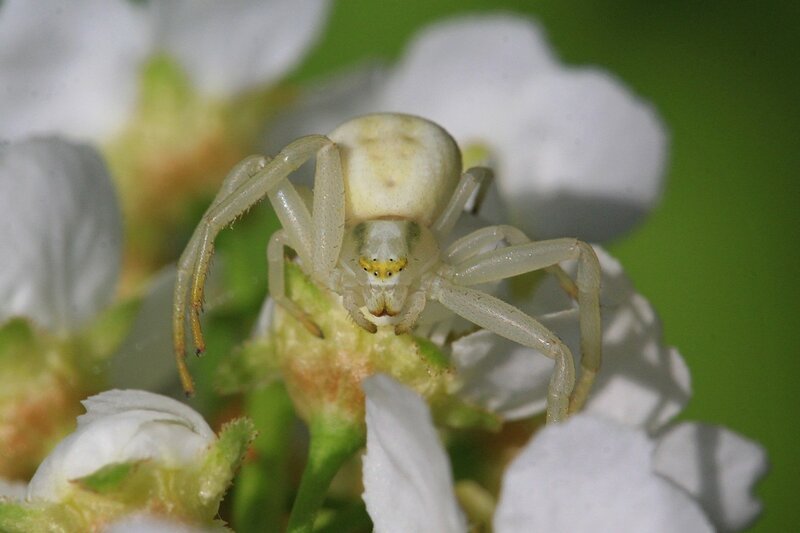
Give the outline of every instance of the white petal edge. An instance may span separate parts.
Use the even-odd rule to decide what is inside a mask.
[[[0,138],[18,140],[31,135],[60,134],[73,138],[100,141],[117,131],[131,114],[137,98],[139,66],[150,51],[151,34],[147,17],[134,3],[122,0],[86,0],[78,2],[66,0],[6,0],[0,4],[0,117]]]
[[[103,309],[112,299],[120,267],[122,239],[121,215],[114,188],[103,160],[93,148],[54,138],[40,138],[0,146],[0,258],[0,320],[16,315],[27,316],[46,328],[60,332],[75,330]]]
[[[198,88],[208,94],[219,97],[232,96],[242,91],[273,83],[282,77],[300,61],[319,35],[326,20],[330,2],[322,0],[229,0],[222,2],[211,0],[171,0],[167,2],[151,2],[160,45],[180,62]]]
[[[69,491],[70,481],[84,477],[110,464],[149,459],[173,467],[191,464],[216,438],[212,430],[200,415],[187,406],[173,399],[145,391],[113,390],[91,397],[83,402],[88,412],[78,418],[78,429],[59,443],[37,470],[28,486],[28,500],[58,501]]]
[[[651,461],[653,445],[643,432],[585,415],[578,415],[562,424],[547,426],[537,434],[509,466],[504,478],[494,522],[495,532],[500,533],[539,531],[562,531],[596,533],[626,531],[646,531],[650,533],[689,533],[714,531],[697,504],[687,494],[653,472]]]
[[[215,440],[215,435],[202,416],[189,406],[169,397],[142,390],[124,390],[114,389],[89,397],[81,402],[86,409],[86,413],[77,418],[78,428],[132,411],[151,411],[154,415],[161,414],[168,414],[179,420],[193,432],[209,440]]]
[[[765,450],[758,444],[723,427],[690,422],[685,422],[670,428],[660,437],[654,457],[656,471],[683,488],[698,500],[717,527],[722,531],[738,531],[750,526],[762,510],[762,504],[753,493],[757,481],[766,473],[768,466]]]
[[[420,397],[388,376],[377,375],[364,379],[363,386],[366,396],[367,451],[363,459],[364,500],[377,533],[409,533],[433,531],[444,533],[466,531],[465,519],[455,499],[449,462],[435,431],[428,408]]]

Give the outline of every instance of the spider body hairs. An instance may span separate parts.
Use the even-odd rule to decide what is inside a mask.
[[[590,245],[571,238],[532,242],[522,231],[507,225],[486,226],[442,247],[470,199],[491,175],[490,169],[474,167],[462,172],[460,150],[451,136],[438,125],[416,116],[386,113],[361,116],[344,123],[328,135],[309,135],[292,142],[273,159],[254,155],[239,163],[229,174],[195,232],[179,262],[173,309],[174,347],[184,389],[190,394],[194,387],[185,362],[185,315],[189,314],[193,337],[199,354],[205,346],[199,320],[204,287],[216,235],[254,204],[267,196],[283,228],[272,235],[267,248],[270,295],[318,338],[325,335],[307,314],[284,294],[284,248],[293,248],[305,273],[318,285],[342,296],[342,304],[358,326],[375,333],[378,327],[393,327],[397,335],[411,332],[429,300],[434,300],[475,324],[554,359],[555,366],[548,390],[547,421],[560,421],[583,405],[600,364],[601,342],[599,302],[600,265]],[[562,285],[578,303],[581,338],[581,375],[577,385],[572,354],[560,339],[537,321],[510,304],[472,287],[540,269],[555,270]],[[316,155],[316,166],[312,205],[310,209],[287,177],[301,165]],[[568,277],[557,265],[573,258],[579,262],[575,281]]]

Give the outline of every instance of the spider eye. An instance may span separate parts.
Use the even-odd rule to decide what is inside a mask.
[[[376,276],[378,276],[378,272],[374,272],[374,276],[378,277]]]
[[[391,277],[392,276],[392,272],[388,272],[388,276]]]

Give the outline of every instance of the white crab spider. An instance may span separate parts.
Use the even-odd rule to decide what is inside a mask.
[[[284,246],[295,250],[304,271],[316,283],[342,296],[343,305],[357,325],[371,332],[377,331],[376,318],[386,316],[398,335],[409,332],[430,299],[481,327],[545,354],[556,362],[548,393],[547,421],[560,421],[583,404],[600,363],[599,263],[590,245],[572,238],[532,242],[519,229],[503,225],[485,227],[455,241],[444,250],[440,247],[455,225],[467,202],[491,171],[476,166],[461,174],[461,154],[453,138],[442,128],[422,118],[398,114],[374,114],[351,119],[328,135],[309,135],[292,142],[273,159],[253,155],[237,165],[226,178],[219,193],[201,221],[180,260],[174,299],[174,345],[183,384],[189,394],[194,387],[186,366],[184,320],[188,303],[193,336],[199,353],[205,349],[199,320],[205,282],[216,235],[264,196],[270,200],[283,227],[272,236],[268,246],[270,296],[318,337],[324,335],[304,311],[284,295]],[[572,355],[559,338],[534,319],[508,303],[470,287],[545,268],[555,269],[568,291],[577,299],[580,311],[582,376],[576,388]],[[316,155],[316,170],[311,211],[287,177],[306,161]],[[577,279],[574,283],[558,267],[559,262],[578,259]]]

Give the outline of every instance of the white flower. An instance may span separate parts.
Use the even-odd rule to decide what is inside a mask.
[[[113,295],[119,272],[122,234],[120,212],[114,189],[102,158],[91,148],[55,138],[42,138],[15,143],[0,145],[0,258],[0,322],[16,315],[26,316],[45,328],[60,333],[74,331],[93,317],[109,303]]]
[[[584,409],[586,413],[645,431],[657,445],[654,466],[656,471],[679,484],[694,496],[717,527],[726,530],[737,530],[747,526],[760,512],[761,504],[750,493],[752,486],[765,472],[767,464],[764,451],[760,446],[725,428],[685,422],[672,427],[668,424],[685,406],[691,395],[690,374],[677,349],[663,345],[660,322],[650,303],[635,290],[619,263],[599,247],[595,247],[603,272],[601,301],[603,330],[603,363]],[[509,419],[517,419],[541,412],[545,405],[547,384],[552,372],[553,362],[534,350],[514,344],[488,332],[477,332],[453,344],[453,361],[463,382],[460,393]],[[580,344],[576,309],[552,278],[539,287],[530,300],[522,303],[522,308],[540,318],[570,346],[579,365]]]
[[[709,509],[701,495],[681,477],[664,473],[663,443],[656,443],[643,431],[588,414],[579,414],[562,424],[547,426],[539,432],[508,467],[494,518],[494,528],[498,533],[537,531],[665,531],[697,532],[713,530],[707,516]],[[367,403],[367,453],[364,458],[364,500],[378,532],[450,531],[466,531],[465,520],[454,499],[450,473],[425,405],[415,394],[390,378],[380,375],[364,380]],[[736,461],[758,457],[757,450],[734,450],[737,446],[726,446],[725,459],[707,467],[736,470]],[[748,487],[754,479],[723,475],[719,478],[705,481],[729,483],[726,491],[735,492]],[[693,460],[673,449],[669,454],[676,463],[684,465]],[[717,521],[725,529],[743,528],[743,522],[736,525]],[[703,509],[691,496],[698,497]]]
[[[33,134],[56,133],[80,139],[101,140],[118,131],[133,111],[136,101],[140,69],[146,60],[159,53],[166,53],[181,64],[199,91],[213,97],[231,96],[239,92],[272,83],[298,62],[318,34],[326,14],[328,2],[313,0],[230,0],[223,3],[206,0],[159,0],[136,3],[124,0],[44,0],[36,2],[8,0],[0,4],[0,117],[0,138],[19,139]]]
[[[476,146],[488,151],[502,197],[510,210],[513,223],[537,238],[575,236],[588,240],[603,240],[622,234],[652,208],[660,196],[667,149],[666,135],[654,110],[629,92],[617,79],[599,69],[566,67],[557,61],[537,26],[532,21],[498,15],[465,17],[432,25],[417,36],[396,68],[386,73],[374,71],[332,85],[309,97],[310,111],[291,116],[281,133],[285,136],[329,131],[349,115],[377,111],[394,111],[420,115],[439,123],[453,135],[464,150]],[[505,208],[489,203],[487,216],[497,222],[505,218]]]
[[[145,391],[125,390],[111,390],[82,401],[88,412],[78,418],[78,427],[75,432],[60,442],[35,473],[28,486],[28,499],[57,502],[70,491],[71,481],[91,475],[107,465],[145,460],[168,467],[191,465],[216,439],[215,434],[201,416],[189,407],[175,400]]]

